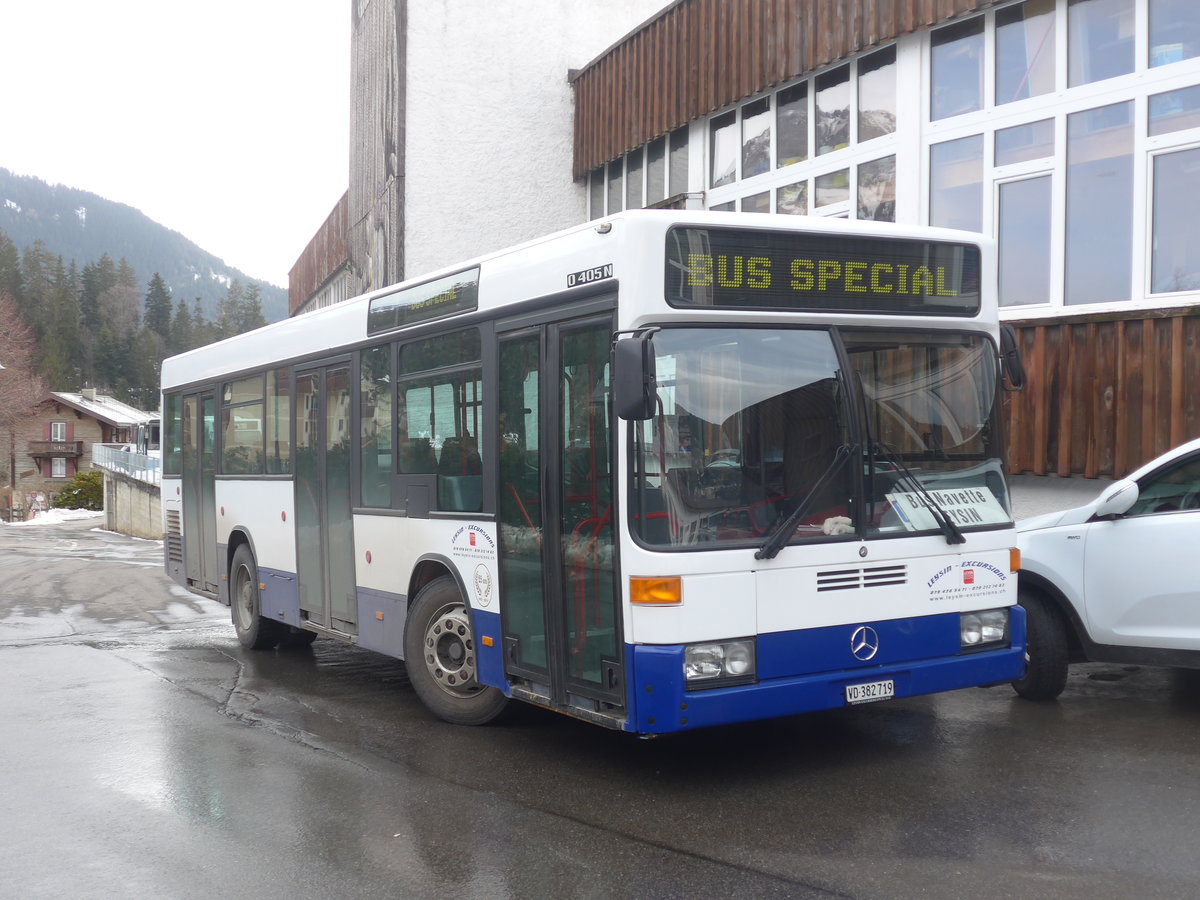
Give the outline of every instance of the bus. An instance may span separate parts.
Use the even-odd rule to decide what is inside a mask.
[[[614,215],[171,358],[163,363],[165,566],[177,583],[229,606],[239,643],[257,650],[304,646],[319,635],[404,660],[414,691],[433,714],[454,724],[484,724],[521,700],[599,725],[645,736],[1011,681],[1025,672],[1025,619],[1016,597],[1017,552],[998,413],[1001,392],[1018,378],[1012,343],[998,324],[995,248],[986,238],[954,231],[792,216],[641,210]]]

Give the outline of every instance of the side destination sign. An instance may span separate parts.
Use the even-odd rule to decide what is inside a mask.
[[[896,313],[968,316],[977,314],[980,307],[980,248],[971,244],[922,240],[782,231],[715,229],[677,227],[667,235],[666,297],[672,305],[726,308],[775,309],[873,313]]]
[[[375,334],[411,324],[476,309],[478,305],[479,267],[471,269],[373,298],[369,303],[367,334]]]

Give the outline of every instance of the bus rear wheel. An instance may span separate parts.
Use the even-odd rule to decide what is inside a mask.
[[[477,651],[468,611],[455,582],[447,575],[426,584],[418,593],[409,611],[405,635],[405,660],[410,682],[422,702],[438,717],[454,724],[479,725],[494,721],[504,710],[509,701],[499,689],[480,684],[477,678]]]
[[[242,544],[234,554],[229,580],[231,616],[240,644],[247,649],[270,649],[278,644],[282,636],[281,626],[277,622],[264,618],[261,613],[261,599],[258,585],[257,568],[254,556],[248,545]]]

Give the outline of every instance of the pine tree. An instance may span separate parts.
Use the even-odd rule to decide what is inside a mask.
[[[166,342],[170,334],[172,306],[170,291],[160,274],[156,272],[152,277],[149,287],[144,299],[144,325]]]
[[[167,347],[169,355],[179,354],[193,348],[194,330],[193,317],[185,301],[181,299],[178,303],[176,310],[171,322],[170,331]]]
[[[99,296],[117,285],[116,266],[106,252],[96,262],[85,264],[82,274],[82,292],[80,296],[80,303],[83,327],[93,333],[100,325]]]

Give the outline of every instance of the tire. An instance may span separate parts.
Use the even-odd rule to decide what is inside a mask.
[[[1069,655],[1066,626],[1062,616],[1046,599],[1034,593],[1023,590],[1019,592],[1019,603],[1026,610],[1027,632],[1027,669],[1024,677],[1011,683],[1019,697],[1030,700],[1053,700],[1061,694],[1065,687],[1068,671]]]
[[[405,633],[405,661],[410,681],[419,698],[430,711],[447,722],[464,725],[483,725],[498,718],[508,705],[508,699],[499,689],[482,685],[476,680],[476,646],[466,605],[453,579],[443,576],[429,583],[418,592],[409,610]]]
[[[242,544],[234,554],[229,577],[231,616],[240,644],[245,648],[258,650],[274,648],[283,635],[283,627],[277,622],[264,618],[261,614],[261,599],[258,584],[256,562],[248,545]]]

